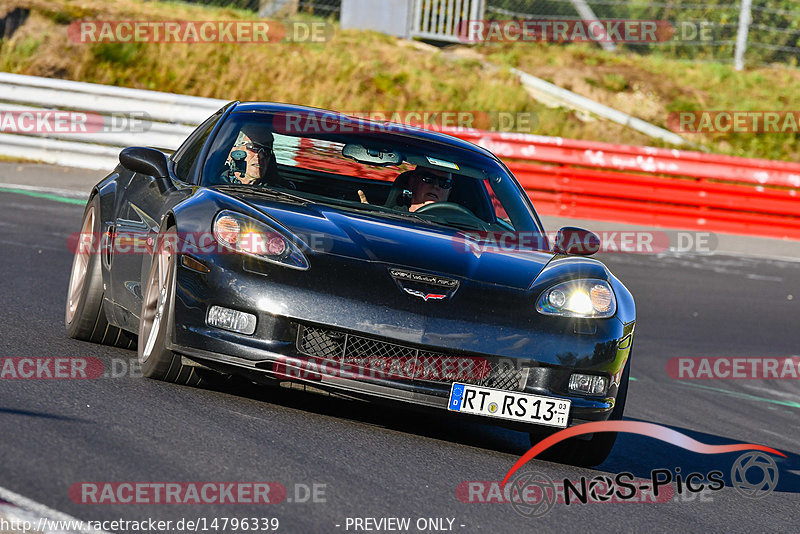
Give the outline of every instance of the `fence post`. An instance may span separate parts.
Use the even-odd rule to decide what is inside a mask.
[[[470,8],[470,20],[480,20],[484,19],[485,15],[485,0],[472,0]]]
[[[744,69],[744,56],[747,46],[749,26],[751,22],[751,10],[752,0],[742,0],[740,10],[738,29],[735,51],[734,66],[735,70],[740,71]]]
[[[298,10],[298,0],[259,0],[259,17],[286,16],[295,14]]]
[[[411,0],[411,16],[409,21],[408,30],[406,33],[407,36],[412,37],[416,34],[422,31],[422,0]]]

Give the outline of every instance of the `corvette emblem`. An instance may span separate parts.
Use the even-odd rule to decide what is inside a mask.
[[[455,279],[434,274],[417,272],[396,268],[389,268],[389,272],[398,287],[408,294],[422,299],[426,302],[430,300],[441,300],[450,298],[457,290],[459,286],[459,281]]]
[[[446,298],[446,295],[442,294],[427,294],[423,292],[408,288],[403,288],[405,292],[411,295],[421,298],[425,301],[432,300],[440,300]]]
[[[414,272],[393,268],[389,270],[392,277],[399,281],[421,283],[450,289],[454,289],[458,287],[459,283],[457,280],[429,274]]]

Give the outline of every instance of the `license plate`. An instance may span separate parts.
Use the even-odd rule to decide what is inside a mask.
[[[449,410],[458,412],[506,419],[564,428],[567,426],[571,401],[563,399],[537,395],[500,390],[459,383],[453,383],[448,405]]]

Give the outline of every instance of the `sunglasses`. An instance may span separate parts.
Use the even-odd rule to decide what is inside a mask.
[[[438,179],[438,184],[441,189],[448,189],[452,188],[453,183],[452,178],[448,178],[436,176],[425,174],[421,175],[421,179],[424,183],[431,184],[435,183]]]
[[[271,146],[263,145],[259,144],[250,142],[251,143],[243,143],[235,146],[238,148],[243,147],[249,151],[254,152],[259,152],[264,151],[271,150]]]

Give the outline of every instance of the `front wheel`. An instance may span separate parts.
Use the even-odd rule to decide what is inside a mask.
[[[209,385],[223,376],[213,371],[183,364],[181,356],[168,349],[167,345],[173,322],[172,312],[173,308],[177,260],[176,246],[177,240],[177,230],[173,227],[159,235],[146,284],[141,311],[138,350],[138,358],[141,365],[142,372],[145,377],[192,386]]]
[[[611,453],[617,437],[618,432],[601,432],[593,434],[590,439],[571,438],[555,445],[541,453],[540,457],[545,460],[579,466],[592,467],[602,464]],[[614,407],[608,420],[622,420],[627,394],[629,379],[630,361],[629,357],[620,380],[619,388]],[[534,445],[542,439],[542,435],[530,434],[531,444]]]

